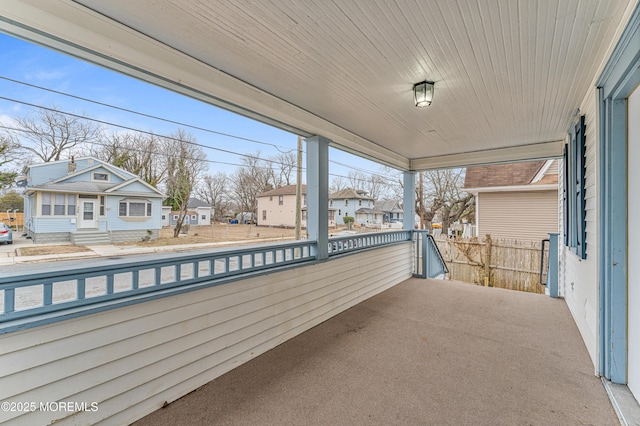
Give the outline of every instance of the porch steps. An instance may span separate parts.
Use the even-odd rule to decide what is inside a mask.
[[[112,244],[110,236],[108,232],[92,231],[82,231],[82,232],[71,233],[71,241],[74,245],[81,246],[104,245],[108,244]]]

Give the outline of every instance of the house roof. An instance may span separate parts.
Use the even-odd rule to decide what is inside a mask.
[[[403,210],[399,206],[397,201],[393,200],[379,200],[374,202],[374,210],[381,212],[402,212]]]
[[[523,162],[500,164],[483,166],[467,167],[466,172],[464,185],[464,189],[494,187],[515,186],[530,185],[546,161],[542,159],[541,161]],[[557,176],[555,182],[557,184]]]
[[[188,201],[187,208],[189,209],[193,209],[201,207],[206,207],[210,208],[212,206],[210,205],[204,201],[196,198],[189,198]]]
[[[346,189],[339,191],[329,195],[329,199],[364,199],[373,200],[373,198],[366,196],[366,192],[362,190],[356,190],[352,188],[346,188]]]
[[[296,195],[296,184],[292,185],[285,185],[265,192],[259,195],[259,197],[271,196],[288,195]],[[301,186],[302,194],[306,194],[306,185],[302,184]]]
[[[63,182],[57,183],[51,182],[32,186],[28,188],[28,192],[39,191],[53,192],[76,193],[107,195],[136,196],[153,197],[163,197],[163,194],[154,188],[154,192],[145,193],[138,191],[126,191],[126,185],[139,181],[136,179],[126,182],[121,182],[116,184],[112,183],[84,182]]]

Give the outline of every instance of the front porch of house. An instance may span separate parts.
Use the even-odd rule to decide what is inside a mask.
[[[618,420],[600,380],[593,375],[593,367],[576,326],[564,301],[539,295],[471,285],[453,281],[425,280],[411,278],[361,303],[218,378],[180,399],[138,421],[135,425],[214,424],[252,425],[259,424],[333,425],[340,424],[512,424],[615,425]]]

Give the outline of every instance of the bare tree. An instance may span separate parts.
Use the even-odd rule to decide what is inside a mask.
[[[294,180],[294,173],[297,167],[297,157],[295,151],[288,151],[270,157],[271,165],[273,171],[272,180],[274,187],[279,187],[285,185],[291,185]]]
[[[3,168],[6,164],[15,166],[18,155],[19,146],[10,135],[0,135],[0,168]],[[11,186],[15,180],[17,173],[15,169],[8,171],[0,171],[0,190]]]
[[[158,186],[164,179],[167,169],[167,156],[173,154],[169,152],[163,152],[166,143],[159,137],[153,135],[134,133],[111,133],[104,142],[99,145],[92,147],[91,154],[97,158],[110,163],[134,174],[153,186]]]
[[[197,190],[198,196],[208,203],[209,205],[213,206],[213,218],[220,220],[231,211],[231,201],[229,197],[229,177],[223,172],[219,172],[214,175],[206,175]]]
[[[424,172],[425,184],[424,196],[427,200],[431,200],[440,204],[439,210],[441,211],[443,231],[446,231],[452,223],[456,222],[466,217],[472,219],[475,206],[473,202],[473,195],[466,192],[462,189],[464,182],[465,169],[441,169]]]
[[[345,180],[342,176],[334,176],[332,180],[329,189],[331,193],[334,193],[345,189],[349,186]]]
[[[178,219],[174,231],[174,237],[178,237],[182,228],[187,210],[188,202],[199,178],[206,168],[206,156],[200,147],[195,144],[195,137],[181,129],[165,140],[164,149],[167,155],[166,160],[166,176],[165,185],[167,197],[166,204],[171,206],[173,210],[178,212]]]
[[[15,134],[16,138],[23,149],[31,153],[43,162],[57,161],[61,159],[63,155],[69,153],[75,149],[81,149],[101,139],[103,129],[97,124],[86,119],[58,112],[55,108],[49,109],[43,109],[36,113],[14,119],[22,131]]]
[[[242,212],[257,214],[257,198],[261,193],[274,188],[271,178],[270,172],[271,168],[265,165],[263,160],[260,159],[260,152],[258,151],[255,155],[243,157],[243,166],[239,167],[233,175],[231,180],[232,182],[232,190],[235,199]]]

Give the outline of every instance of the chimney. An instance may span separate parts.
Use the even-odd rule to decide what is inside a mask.
[[[71,157],[71,161],[68,165],[68,174],[74,173],[76,170],[76,166],[74,158],[74,156]]]

